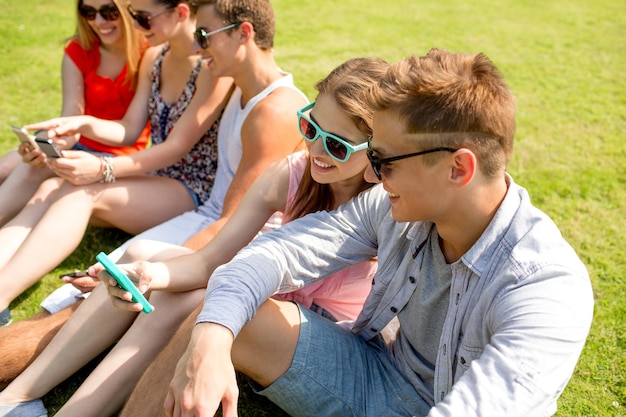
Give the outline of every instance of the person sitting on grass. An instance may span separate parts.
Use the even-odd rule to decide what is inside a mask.
[[[268,0],[244,0],[246,6],[241,8],[229,1],[193,1],[190,6],[197,19],[198,28],[195,32],[196,50],[201,50],[212,74],[226,77],[232,76],[236,86],[223,113],[218,133],[219,163],[214,186],[208,201],[197,210],[189,211],[137,236],[139,238],[148,237],[181,245],[198,231],[204,231],[194,242],[207,241],[224,225],[249,187],[268,166],[299,149],[303,143],[294,115],[308,101],[305,95],[295,86],[292,75],[281,71],[277,66],[273,56],[274,14]],[[46,350],[46,355],[55,356],[54,350],[65,343],[64,332],[70,332],[75,323],[85,323],[93,335],[84,339],[90,341],[81,357],[76,350],[72,356],[72,367],[92,358],[93,351],[102,351],[123,334],[135,318],[135,314],[113,310],[107,321],[111,331],[100,326],[103,308],[109,304],[107,297],[99,298],[97,290],[91,303],[82,303],[73,320],[67,324],[54,343]],[[105,384],[99,378],[108,381],[113,368],[106,364],[100,367],[60,411],[58,415],[103,415],[120,407],[124,397],[123,388],[113,382]],[[159,326],[160,338],[143,338],[142,358],[148,361],[156,354],[186,316],[178,317],[174,310],[158,309],[150,315],[149,324],[154,323]],[[15,344],[31,327],[25,325],[20,332],[10,332],[10,325],[8,329],[0,329],[0,351],[5,352],[11,347],[11,343],[3,343],[7,338]],[[43,326],[36,326],[40,337],[48,326],[48,334],[71,314],[65,311],[48,317]],[[66,372],[67,362],[58,368],[46,367],[46,377],[39,382],[49,389],[45,382],[60,376],[53,371]],[[94,397],[92,386],[97,386],[102,396]],[[273,216],[268,225],[273,227],[280,216]],[[233,27],[223,21],[242,22]],[[23,360],[21,364],[13,364],[12,371],[28,361]],[[32,349],[37,336],[29,338]],[[0,361],[8,361],[5,355],[0,354]],[[199,298],[192,304],[192,308],[200,302]],[[138,359],[138,366],[147,366]],[[110,339],[112,330],[118,334]],[[37,347],[46,346],[42,340]],[[129,353],[120,347],[122,354]],[[123,245],[116,252],[122,252]],[[115,374],[121,378],[127,376]]]
[[[388,64],[378,59],[355,59],[342,64],[316,86],[320,93],[316,102],[306,106],[297,115],[303,136],[309,141],[309,150],[296,153],[273,165],[257,180],[246,194],[233,215],[216,236],[197,253],[187,248],[161,244],[162,251],[154,254],[153,258],[173,258],[167,261],[155,263],[141,261],[121,266],[144,290],[151,290],[149,298],[156,310],[149,315],[141,315],[133,322],[137,312],[137,304],[128,301],[127,294],[118,292],[116,286],[107,286],[115,305],[132,313],[116,311],[109,303],[106,291],[99,286],[32,365],[0,394],[0,401],[8,397],[18,398],[53,387],[77,367],[76,360],[69,361],[69,356],[85,358],[95,356],[94,343],[106,340],[105,346],[111,343],[120,335],[110,324],[116,320],[128,329],[126,333],[75,395],[89,403],[121,404],[124,398],[122,387],[132,387],[149,361],[155,339],[170,340],[170,331],[161,331],[163,321],[157,313],[175,317],[187,316],[201,302],[208,277],[215,268],[228,260],[252,239],[275,212],[283,212],[285,222],[319,210],[332,210],[371,186],[363,180],[363,172],[368,162],[365,151],[371,132],[371,113],[365,103],[368,90],[385,72]],[[281,299],[296,300],[321,315],[333,320],[352,321],[356,318],[369,291],[377,263],[373,260],[366,260],[337,273],[328,280],[292,293],[277,295]],[[86,415],[73,398],[73,409],[69,402],[62,412]],[[96,325],[103,313],[109,318],[106,328]],[[11,411],[34,407],[37,402],[29,401]],[[76,340],[90,340],[69,351],[67,346],[76,344]],[[98,415],[108,414],[98,407]]]
[[[63,158],[50,158],[48,165],[56,175],[64,180],[53,193],[46,195],[48,180],[44,183],[21,211],[0,230],[0,311],[8,309],[13,300],[69,256],[80,243],[89,225],[118,228],[130,234],[138,234],[175,216],[198,207],[209,198],[217,168],[217,132],[221,115],[232,87],[232,79],[212,74],[194,46],[195,21],[185,0],[133,0],[129,12],[151,45],[142,58],[137,90],[122,120],[106,120],[87,115],[64,117],[24,126],[29,129],[44,129],[52,139],[73,137],[79,134],[113,145],[133,144],[150,119],[152,146],[138,152],[113,158],[68,150],[63,152]],[[33,254],[37,254],[37,262],[33,262]]]
[[[139,244],[148,240],[180,245],[185,244],[194,249],[200,249],[226,222],[251,184],[273,163],[301,148],[302,141],[294,115],[309,99],[294,85],[293,76],[280,70],[277,66],[273,55],[274,37],[274,14],[268,0],[245,0],[246,7],[240,8],[231,2],[194,0],[189,5],[196,17],[195,50],[201,53],[214,76],[233,77],[236,87],[230,96],[222,117],[218,134],[219,160],[214,186],[209,199],[199,208],[185,213],[150,229],[129,240],[108,255],[116,261],[132,244],[134,259],[146,259],[153,251],[150,244]],[[20,322],[0,331],[0,365],[5,371],[0,376],[0,388],[14,379],[42,350],[60,327],[73,313],[77,307],[76,302],[55,314]],[[90,291],[100,282],[93,274],[78,278],[65,277],[64,281],[80,286],[80,291]],[[244,22],[240,25],[224,29],[223,21]],[[276,227],[280,220],[279,216],[273,216],[266,227]],[[14,348],[17,343],[20,347],[17,354]],[[175,317],[170,316],[171,321],[178,324]],[[67,285],[58,290],[65,291]]]
[[[221,403],[223,416],[236,416],[238,392],[235,369],[254,380],[256,389],[292,416],[503,416],[512,417],[547,416],[556,413],[556,402],[572,375],[590,329],[593,312],[593,295],[587,270],[550,218],[533,206],[527,193],[505,170],[512,152],[515,127],[515,102],[500,72],[484,54],[455,54],[433,48],[425,57],[407,57],[391,67],[372,92],[373,134],[367,154],[370,162],[364,178],[380,184],[334,211],[313,213],[256,239],[210,276],[204,303],[188,347],[176,368],[165,403],[166,416],[213,416]],[[378,255],[378,270],[360,316],[349,331],[294,303],[269,298],[282,288],[298,288],[311,284],[346,266]],[[400,322],[395,338],[387,343],[380,335],[381,330],[395,317]]]
[[[131,17],[126,9],[129,0],[76,0],[76,33],[67,40],[61,65],[62,97],[61,116],[85,114],[112,120],[121,118],[130,104],[136,88],[138,71],[141,58],[147,47],[145,37],[134,29]],[[23,207],[44,179],[53,175],[52,171],[44,169],[44,156],[40,151],[31,149],[28,145],[22,145],[0,157],[0,185],[7,181],[7,186],[0,186],[0,226]],[[114,155],[127,154],[145,148],[149,140],[149,127],[147,126],[133,145],[126,147],[116,147],[101,143],[84,136],[79,138],[73,149]],[[39,132],[38,136],[45,136],[45,132]],[[21,165],[21,160],[29,164]]]

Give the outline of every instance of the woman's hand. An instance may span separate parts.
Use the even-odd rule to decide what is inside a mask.
[[[52,139],[55,139],[55,144],[61,149],[70,149],[76,142],[80,134],[80,130],[84,125],[86,120],[85,116],[70,116],[64,117],[56,118],[25,126],[26,130],[37,130],[46,131],[45,133],[41,132],[40,136]]]
[[[156,283],[161,288],[166,281],[168,274],[166,269],[162,263],[153,263],[145,261],[139,261],[129,264],[117,265],[137,286],[140,292],[144,294],[153,288]],[[118,286],[116,281],[100,264],[96,264],[89,269],[91,274],[92,269],[106,286],[112,305],[119,309],[136,312],[142,311],[143,307],[140,303],[132,302],[132,295]]]
[[[103,171],[101,158],[85,151],[73,151],[63,151],[63,158],[49,158],[47,163],[51,170],[58,176],[75,185],[82,185],[95,183],[103,179]]]
[[[92,272],[93,275],[90,275],[90,271],[88,270],[86,275],[79,274],[75,276],[71,274],[66,275],[61,277],[61,279],[64,283],[68,283],[72,285],[83,293],[87,293],[92,291],[100,282],[97,276],[97,273]]]
[[[27,143],[21,143],[17,149],[18,153],[21,157],[23,162],[28,164],[34,167],[42,168],[46,166],[46,155],[39,149],[33,149],[31,145]]]

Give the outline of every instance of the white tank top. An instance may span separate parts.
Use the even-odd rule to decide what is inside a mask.
[[[242,92],[238,87],[234,90],[221,118],[218,134],[218,165],[215,180],[210,198],[198,209],[202,214],[215,221],[219,218],[223,209],[224,198],[241,160],[242,154],[242,146],[241,131],[243,123],[254,106],[278,88],[290,88],[302,95],[303,99],[308,102],[307,98],[294,84],[292,75],[284,72],[284,76],[278,79],[268,86],[261,92],[247,102],[245,106],[241,107]],[[271,226],[278,219],[271,219],[267,226]]]

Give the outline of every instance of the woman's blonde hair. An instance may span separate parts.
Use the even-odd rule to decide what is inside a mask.
[[[130,0],[111,0],[119,10],[124,34],[126,58],[126,82],[130,83],[132,89],[136,88],[139,68],[141,57],[147,46],[143,35],[135,30],[132,19],[127,9]],[[99,41],[99,37],[93,30],[86,19],[80,14],[79,9],[83,4],[83,0],[78,0],[76,4],[77,28],[75,35],[68,39],[68,41],[76,39],[85,50],[89,50]]]

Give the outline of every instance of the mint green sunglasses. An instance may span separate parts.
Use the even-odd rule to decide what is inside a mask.
[[[348,160],[351,154],[358,151],[367,149],[368,145],[367,141],[361,144],[354,146],[345,139],[325,131],[318,126],[312,118],[307,117],[304,113],[313,108],[315,101],[297,111],[300,132],[305,139],[310,142],[316,141],[319,137],[323,138],[324,149],[331,157],[340,162],[344,162]]]

